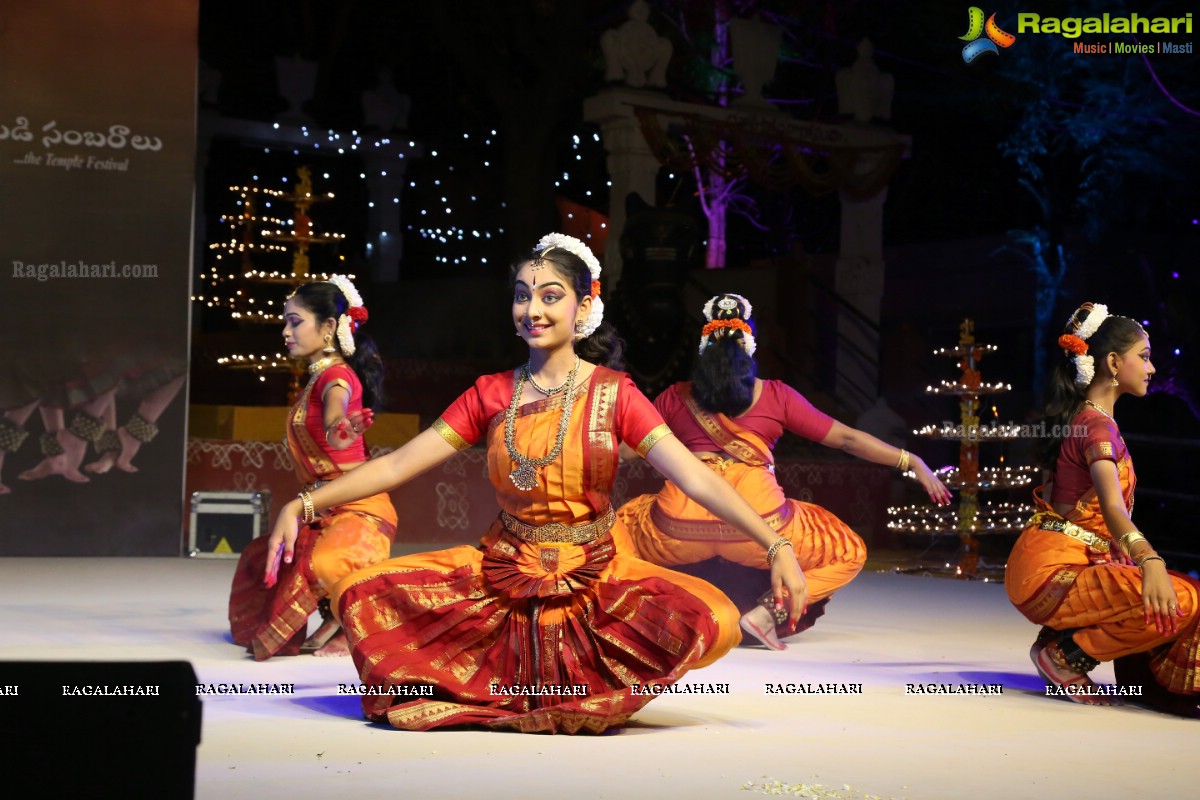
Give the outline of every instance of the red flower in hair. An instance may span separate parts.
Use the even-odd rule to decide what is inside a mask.
[[[349,307],[347,313],[352,321],[355,333],[359,327],[368,320],[369,316],[366,306]]]
[[[598,280],[593,280],[591,284],[590,291],[590,297],[599,297],[601,292],[600,281]]]
[[[1058,343],[1061,348],[1076,355],[1085,355],[1088,351],[1088,345],[1084,340],[1073,334],[1064,334],[1058,338]]]

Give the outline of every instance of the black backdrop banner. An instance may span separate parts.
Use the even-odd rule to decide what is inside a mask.
[[[96,4],[71,0],[0,4],[0,349],[0,555],[178,555],[180,551],[190,291],[198,0],[118,0]]]

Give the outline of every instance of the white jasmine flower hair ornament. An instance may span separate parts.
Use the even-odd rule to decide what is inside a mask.
[[[367,310],[363,302],[361,295],[348,277],[343,275],[331,275],[327,282],[336,286],[345,298],[348,306],[347,312],[339,316],[336,333],[343,355],[352,356],[356,349],[353,334],[368,318]]]
[[[1074,382],[1081,386],[1089,386],[1095,377],[1094,357],[1087,352],[1086,340],[1096,333],[1099,328],[1110,315],[1105,304],[1084,303],[1074,314],[1073,318],[1083,310],[1088,310],[1088,315],[1082,323],[1077,323],[1074,334],[1067,334],[1059,338],[1060,346],[1072,353],[1076,371]]]
[[[600,297],[600,288],[599,279],[601,271],[601,265],[596,257],[585,243],[574,237],[559,233],[551,233],[541,237],[534,250],[534,255],[540,255],[551,249],[561,249],[573,254],[582,260],[589,270],[592,279],[590,295],[592,299],[591,309],[580,330],[584,337],[590,336],[597,330],[603,319],[604,305]]]
[[[1075,383],[1085,387],[1090,385],[1095,376],[1094,358],[1089,354],[1075,356],[1074,359],[1076,371],[1075,379]]]
[[[1105,304],[1090,304],[1090,308],[1088,316],[1079,326],[1075,333],[1078,338],[1085,341],[1095,334],[1101,325],[1110,315]]]
[[[736,331],[740,332],[739,343],[748,355],[753,357],[756,350],[756,343],[753,331],[748,322],[751,316],[752,308],[750,302],[741,295],[727,293],[712,297],[705,305],[703,311],[707,321],[702,330],[699,351],[702,355],[708,346],[720,336],[731,336]]]

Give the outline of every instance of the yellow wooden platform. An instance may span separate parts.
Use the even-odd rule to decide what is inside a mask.
[[[289,407],[252,407],[217,405],[190,405],[188,420],[188,438],[217,439],[231,441],[277,441],[282,440]],[[373,424],[366,435],[369,446],[398,447],[416,436],[419,431],[419,417],[415,414],[380,413],[375,415]]]

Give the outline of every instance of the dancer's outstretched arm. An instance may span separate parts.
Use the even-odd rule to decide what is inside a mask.
[[[429,428],[401,447],[380,458],[369,461],[309,493],[315,511],[344,504],[380,493],[401,485],[450,458],[458,451],[433,429]],[[268,544],[268,553],[276,554],[275,567],[281,555],[283,563],[290,563],[298,531],[298,521],[304,510],[300,499],[296,498],[284,505],[277,519]],[[273,565],[270,559],[267,566],[268,581]]]
[[[902,450],[884,442],[870,434],[835,421],[828,434],[820,443],[828,447],[841,450],[848,454],[870,462],[887,466],[896,466],[901,456]],[[949,504],[952,499],[951,492],[937,477],[919,456],[909,453],[909,468],[914,474],[917,480],[929,495],[931,500],[939,505]]]
[[[780,538],[728,482],[719,477],[683,445],[674,435],[662,437],[648,452],[646,458],[657,470],[674,483],[686,494],[720,519],[736,527],[767,550]],[[776,607],[781,607],[784,601],[782,589],[786,587],[789,595],[786,601],[789,613],[789,621],[794,628],[803,612],[806,598],[806,581],[790,545],[776,549],[771,568],[771,581]]]

